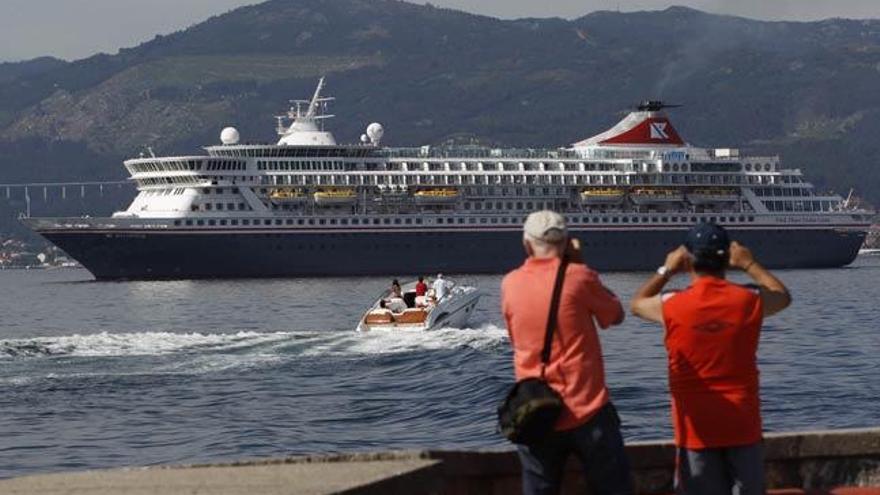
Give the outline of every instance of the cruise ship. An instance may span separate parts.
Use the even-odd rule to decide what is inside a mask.
[[[128,208],[107,218],[27,218],[25,223],[85,266],[98,279],[148,279],[340,276],[447,273],[503,273],[524,261],[521,226],[528,212],[549,208],[565,215],[572,235],[580,239],[588,265],[601,270],[643,270],[656,268],[667,252],[682,243],[686,230],[698,222],[715,222],[729,228],[733,237],[753,249],[760,261],[775,268],[838,267],[852,263],[865,239],[872,213],[855,207],[838,195],[819,193],[797,169],[782,168],[776,156],[742,156],[736,148],[700,148],[687,143],[674,128],[661,101],[645,101],[611,129],[565,147],[550,149],[493,148],[473,145],[458,146],[384,147],[382,125],[373,122],[353,144],[339,144],[326,126],[330,97],[323,97],[323,78],[311,99],[297,101],[277,122],[278,141],[274,144],[242,144],[236,128],[223,128],[219,144],[205,147],[203,155],[162,157],[142,156],[124,163],[139,192]]]

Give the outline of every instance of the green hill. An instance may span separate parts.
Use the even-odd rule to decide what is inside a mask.
[[[804,169],[819,187],[845,193],[851,187],[874,204],[880,204],[880,90],[880,21],[765,22],[710,14],[679,7],[662,11],[629,13],[596,12],[574,20],[550,19],[502,20],[391,0],[275,0],[239,9],[113,55],[101,55],[4,80],[0,71],[0,149],[15,147],[14,164],[9,154],[0,154],[0,181],[77,176],[83,179],[124,177],[119,159],[137,154],[148,144],[158,153],[195,152],[198,146],[215,142],[222,126],[236,124],[246,141],[273,140],[273,116],[283,110],[289,99],[309,96],[319,75],[328,75],[328,91],[339,98],[333,109],[339,118],[330,123],[340,141],[354,141],[369,121],[384,122],[388,145],[436,144],[453,136],[470,135],[486,142],[514,146],[563,146],[611,126],[633,103],[650,97],[685,104],[672,115],[683,137],[696,145],[741,147],[750,152],[780,154],[788,166]],[[62,142],[78,150],[67,158],[45,161],[46,143]]]

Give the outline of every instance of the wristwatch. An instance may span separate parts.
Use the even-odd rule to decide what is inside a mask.
[[[667,277],[669,270],[669,268],[665,265],[663,265],[658,268],[657,268],[656,272],[659,276],[663,277]]]

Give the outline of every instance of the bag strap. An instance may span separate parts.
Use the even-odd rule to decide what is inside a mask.
[[[542,359],[541,378],[544,378],[546,366],[548,365],[551,353],[553,336],[554,330],[557,324],[558,312],[565,275],[565,273],[568,262],[565,258],[562,258],[556,275],[545,333],[544,346],[542,352]]]

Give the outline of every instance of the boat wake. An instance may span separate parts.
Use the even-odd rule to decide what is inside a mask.
[[[281,332],[195,333],[156,332],[78,334],[63,336],[0,340],[0,359],[55,358],[64,357],[81,358],[219,354],[252,354],[284,356],[308,356],[312,357],[402,353],[468,347],[476,349],[494,348],[506,338],[506,330],[490,324],[475,328],[457,329],[446,328],[429,331],[378,331],[362,334],[346,331]]]

